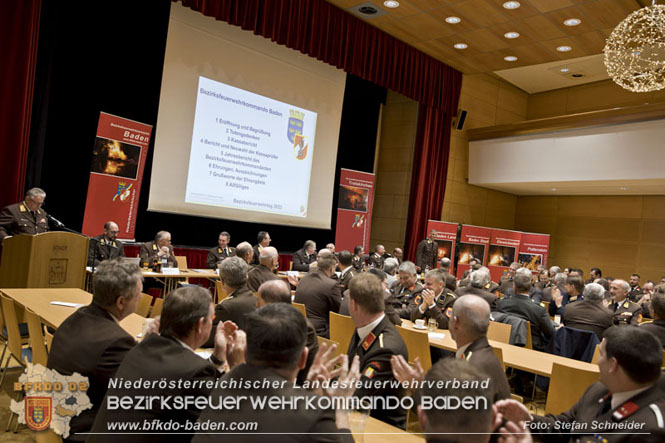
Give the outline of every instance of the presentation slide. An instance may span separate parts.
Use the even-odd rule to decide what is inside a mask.
[[[305,217],[307,212],[312,160],[314,154],[317,113],[221,83],[204,77],[199,77],[185,202],[195,203]]]

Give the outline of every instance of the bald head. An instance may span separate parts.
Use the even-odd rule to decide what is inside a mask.
[[[261,264],[272,270],[276,265],[278,263],[279,259],[278,251],[274,247],[265,247],[261,249],[260,255],[259,259]]]
[[[245,241],[237,245],[236,250],[236,255],[241,258],[245,260],[247,263],[251,262],[253,255],[253,249],[250,243]]]
[[[286,282],[280,279],[275,279],[273,280],[269,280],[260,285],[258,292],[258,308],[262,307],[268,304],[277,303],[291,303],[291,295],[290,290]]]
[[[468,294],[457,299],[453,306],[453,316],[459,328],[463,331],[465,335],[473,340],[486,336],[489,325],[490,317],[490,308],[488,303],[482,298],[473,294]]]

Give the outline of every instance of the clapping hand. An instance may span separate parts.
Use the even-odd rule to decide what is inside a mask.
[[[417,356],[415,359],[413,367],[406,361],[402,355],[397,354],[392,356],[391,359],[392,372],[396,380],[401,383],[406,382],[410,384],[414,381],[421,382],[424,378],[424,371]]]
[[[307,381],[312,390],[318,394],[324,394],[321,387],[322,383],[326,382],[337,376],[341,373],[345,362],[348,369],[348,357],[346,354],[335,356],[337,345],[328,346],[325,342],[321,344],[307,375]],[[342,361],[342,368],[332,369]]]

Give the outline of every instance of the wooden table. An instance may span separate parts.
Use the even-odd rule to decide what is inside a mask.
[[[17,304],[30,309],[36,313],[41,318],[43,322],[56,329],[60,326],[60,324],[78,308],[74,307],[60,306],[51,304],[52,301],[58,301],[88,305],[92,300],[92,294],[80,289],[68,288],[30,288],[28,289],[0,289],[3,293],[14,300]],[[131,335],[136,338],[141,332],[144,318],[134,313],[120,321],[120,326],[124,329]]]
[[[372,417],[368,417],[366,420],[363,435],[363,441],[367,443],[389,443],[393,442],[398,443],[423,443],[424,441],[423,437],[416,434],[409,433]],[[354,434],[354,437],[356,441],[360,440],[358,435]],[[353,415],[358,413],[352,412]]]
[[[570,367],[591,371],[598,372],[598,365],[559,356],[491,340],[489,340],[490,346],[501,348],[503,353],[504,364],[509,367],[544,376],[550,377],[552,372],[552,367],[554,362]],[[430,346],[455,352],[457,347],[448,330],[437,329],[436,332],[444,334],[444,338],[429,338]],[[407,320],[402,320],[402,327],[413,328],[413,323]],[[418,331],[424,333],[428,331]]]
[[[159,273],[147,270],[142,270],[142,274],[144,278],[154,278],[163,283],[164,285],[164,295],[177,288],[178,283],[180,279],[189,278],[204,278],[214,282],[215,281],[220,279],[219,274],[217,274],[216,270],[210,269],[179,269],[177,273],[169,274],[171,273],[166,274],[162,272]]]

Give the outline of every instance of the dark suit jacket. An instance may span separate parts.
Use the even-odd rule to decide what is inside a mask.
[[[249,270],[248,274],[248,278],[247,285],[250,289],[252,291],[256,292],[262,283],[270,280],[279,279],[272,271],[265,266],[260,264]]]
[[[292,270],[295,271],[308,272],[310,268],[310,264],[317,260],[316,254],[307,255],[304,249],[300,249],[293,254],[293,265]]]
[[[420,294],[412,299],[409,306],[410,318],[414,323],[416,319],[425,319],[426,325],[431,317],[436,320],[440,329],[448,329],[449,323],[449,319],[451,315],[453,305],[457,297],[453,292],[446,288],[443,288],[442,292],[435,300],[435,306],[426,308],[424,313],[421,312],[419,307],[422,301],[421,295]]]
[[[173,386],[149,388],[110,388],[106,396],[195,396],[207,396],[211,390],[204,382],[214,382],[219,374],[214,365],[207,359],[203,359],[174,339],[156,334],[151,334],[127,354],[116,374],[116,378],[128,381],[141,380],[150,382],[164,380],[168,382],[190,381],[196,383],[187,389],[183,387]],[[160,401],[149,402],[145,409],[135,408],[126,410],[121,408],[108,410],[106,400],[98,412],[91,432],[113,432],[108,429],[108,422],[138,423],[151,422],[157,418],[162,422],[178,422],[184,427],[178,432],[185,432],[184,425],[188,422],[195,423],[201,411],[193,405],[183,408],[163,409]],[[193,435],[173,434],[137,435],[90,435],[87,442],[174,442],[189,441]],[[170,405],[174,404],[171,400]]]
[[[160,248],[157,245],[155,241],[152,241],[141,244],[139,255],[141,263],[147,262],[150,267],[154,263],[159,262],[158,253]],[[172,246],[169,246],[169,255],[167,259],[167,263],[169,267],[177,267],[178,265],[177,260],[174,255],[173,248]]]
[[[316,271],[311,272],[302,278],[297,287],[294,302],[305,304],[307,317],[315,327],[318,335],[327,338],[329,337],[329,312],[338,312],[341,304],[341,295],[337,281],[329,277],[321,270],[317,269]]]
[[[402,355],[408,362],[408,352],[405,344],[399,333],[388,317],[384,317],[381,321],[361,343],[356,330],[353,335],[348,350],[349,362],[357,354],[360,359],[360,370],[362,387],[357,388],[354,395],[358,397],[369,396],[395,396],[400,397],[404,395],[403,389],[392,387],[384,387],[382,381],[387,380],[394,380],[390,359],[392,355]],[[406,411],[402,409],[375,409],[371,411],[371,416],[398,427],[404,428],[406,417]],[[381,386],[376,386],[372,382],[380,382]]]
[[[348,290],[348,285],[351,280],[357,273],[357,271],[351,266],[346,272],[342,271],[343,272],[340,276],[338,283],[340,287],[340,292],[343,293],[347,288]]]
[[[361,272],[362,272],[363,269],[365,265],[365,261],[364,257],[354,255],[352,259],[352,265],[356,271]]]
[[[665,350],[665,320],[655,320],[651,323],[645,323],[639,326],[645,329],[657,336],[662,344]]]
[[[485,336],[471,343],[464,353],[464,358],[480,370],[490,377],[494,392],[493,402],[503,399],[510,398],[510,387],[508,383],[504,369]]]
[[[125,257],[124,250],[124,246],[122,242],[118,240],[109,243],[102,234],[93,238],[89,243],[88,266],[98,266],[103,260],[114,259],[120,257]]]
[[[41,208],[37,210],[34,217],[26,206],[22,202],[7,206],[0,211],[0,245],[5,237],[21,234],[30,234],[32,235],[47,232],[49,231],[47,213]]]
[[[418,282],[408,288],[402,286],[398,280],[390,288],[393,295],[387,302],[393,305],[397,314],[402,318],[410,320],[411,312],[412,300],[422,292],[423,288]]]
[[[258,245],[254,245],[253,248],[254,253],[252,259],[250,263],[252,265],[258,265],[260,262],[260,251],[261,247],[257,244]]]
[[[454,291],[458,298],[462,296],[467,294],[471,294],[476,295],[482,298],[488,302],[491,311],[496,311],[497,299],[496,295],[486,290],[469,286],[459,288]]]
[[[75,436],[74,433],[87,432],[91,429],[97,412],[100,407],[108,386],[109,379],[115,375],[118,368],[126,355],[136,344],[135,339],[122,329],[104,309],[94,303],[77,310],[62,323],[55,334],[48,360],[47,367],[55,370],[64,375],[70,375],[77,372],[89,379],[89,388],[87,392],[93,407],[72,418],[70,424],[70,439],[85,441],[86,435]]]
[[[384,257],[375,252],[370,255],[369,260],[369,266],[376,269],[383,270],[384,261]]]
[[[239,408],[207,409],[202,411],[199,421],[223,422],[227,423],[238,422],[256,422],[258,427],[254,432],[261,433],[273,433],[269,435],[241,434],[222,436],[200,432],[194,437],[193,442],[215,442],[223,440],[237,442],[255,442],[259,441],[276,442],[353,442],[350,432],[336,427],[334,410],[330,409],[306,408],[306,401],[298,401],[297,409],[285,408],[272,409],[267,406],[253,409],[250,400],[241,402]],[[270,387],[263,389],[247,389],[243,387],[232,389],[215,389],[211,394],[213,398],[219,398],[247,396],[268,398],[273,396],[288,399],[299,396],[307,398],[316,396],[307,390],[294,388],[292,383],[275,372],[272,368],[245,363],[236,367],[222,378],[223,382],[235,380],[248,382],[269,381]],[[316,399],[313,404],[317,404]]]
[[[256,310],[258,299],[245,284],[235,290],[233,293],[221,301],[215,308],[215,319],[213,323],[213,331],[211,332],[214,336],[214,329],[220,321],[224,322],[229,320],[234,322],[241,329],[245,329],[245,315]]]
[[[558,415],[549,414],[545,416],[533,415],[533,422],[546,424],[547,428],[543,429],[539,428],[538,432],[547,433],[545,441],[574,441],[582,435],[563,434],[573,432],[600,434],[595,441],[617,442],[625,436],[612,432],[625,433],[632,429],[640,429],[634,432],[648,432],[659,428],[658,422],[665,413],[665,401],[663,397],[663,375],[654,386],[632,398],[627,402],[614,409],[608,408],[604,413],[605,400],[609,393],[607,388],[600,382],[595,383],[589,387],[579,400],[569,410]],[[638,427],[621,429],[610,431],[594,426],[594,422],[602,426],[622,424],[636,423]],[[634,403],[638,409],[630,415],[621,414],[621,407],[630,402]],[[578,426],[566,428],[563,426],[574,423]],[[658,409],[660,414],[656,415],[652,408]],[[555,422],[559,423],[558,431],[554,426]]]
[[[416,256],[416,266],[422,268],[420,269],[424,271],[427,266],[431,269],[436,269],[436,264],[438,252],[438,243],[429,239],[424,239],[418,243],[417,247]]]
[[[608,308],[613,314],[613,321],[615,325],[624,325],[629,324],[634,325],[638,325],[641,317],[641,306],[635,303],[630,301],[627,298],[618,304],[616,302],[609,305]]]
[[[545,309],[528,296],[516,293],[513,297],[499,301],[498,306],[498,311],[514,315],[529,321],[531,323],[532,341],[534,349],[542,350],[554,331],[553,324],[548,315]]]
[[[530,286],[529,295],[536,303],[540,303],[542,300],[542,291],[534,286]],[[505,299],[510,298],[515,294],[513,285],[512,285],[504,291],[503,291]]]
[[[235,248],[229,247],[227,246],[228,253],[221,248],[220,247],[216,247],[209,249],[208,254],[206,266],[209,269],[217,269],[219,263],[221,263],[224,259],[229,257],[236,256]]]
[[[574,303],[568,303],[564,308],[564,312],[562,317],[562,321],[565,326],[577,329],[592,331],[602,340],[603,334],[605,330],[613,325],[612,312],[605,308],[599,300],[599,302],[582,300]]]

